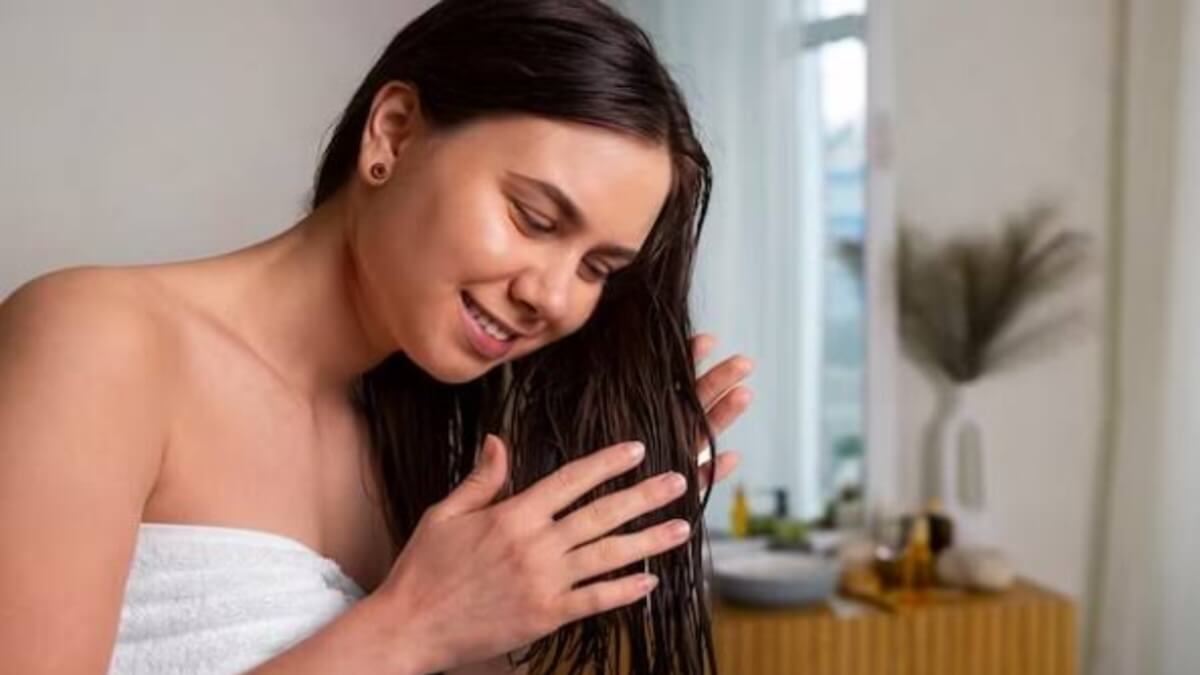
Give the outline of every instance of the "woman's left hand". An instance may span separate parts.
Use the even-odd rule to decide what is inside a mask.
[[[751,401],[751,390],[741,383],[752,371],[754,364],[748,357],[736,353],[710,368],[696,379],[696,390],[714,434],[718,436],[745,412]],[[719,482],[731,474],[739,462],[741,456],[736,451],[722,450],[717,455],[714,480]],[[717,342],[714,336],[707,334],[697,334],[691,338],[693,361],[697,366],[712,350]],[[707,439],[700,437],[696,442],[693,451],[703,467],[711,459],[704,456],[708,450]],[[701,475],[701,490],[707,489],[708,473],[706,469]]]

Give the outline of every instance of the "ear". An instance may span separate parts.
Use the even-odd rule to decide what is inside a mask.
[[[382,86],[374,97],[362,137],[358,165],[359,176],[367,183],[377,183],[378,179],[372,179],[371,166],[381,163],[389,176],[392,172],[396,161],[402,150],[422,131],[424,123],[418,93],[414,86],[407,82],[393,81]]]

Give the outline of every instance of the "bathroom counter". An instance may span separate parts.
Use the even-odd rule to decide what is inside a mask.
[[[1060,675],[1077,674],[1076,609],[1071,599],[1023,580],[1007,592],[995,595],[965,594],[957,598],[889,611],[858,603],[842,603],[802,609],[767,609],[745,608],[713,600],[714,628],[720,672],[738,675]]]

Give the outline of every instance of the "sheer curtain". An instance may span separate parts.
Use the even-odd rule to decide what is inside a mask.
[[[715,333],[721,342],[715,359],[735,351],[750,355],[758,365],[749,383],[756,395],[750,411],[721,441],[721,448],[741,450],[745,459],[734,480],[715,489],[707,516],[712,527],[726,529],[733,484],[742,481],[751,492],[782,486],[790,490],[793,511],[814,512],[819,500],[818,463],[817,377],[819,373],[819,288],[806,272],[822,269],[816,219],[811,232],[800,226],[802,182],[810,179],[799,170],[800,40],[797,4],[791,0],[626,0],[617,4],[651,33],[672,72],[685,91],[714,164],[716,177],[712,206],[701,245],[694,302],[697,329]],[[766,510],[771,502],[760,496],[756,508]]]
[[[1098,511],[1094,614],[1089,643],[1090,675],[1192,675],[1200,665],[1200,640],[1196,639],[1200,615],[1200,539],[1195,535],[1200,512],[1195,486],[1200,477],[1200,341],[1200,268],[1194,261],[1200,250],[1200,0],[1162,0],[1143,4],[1132,0],[1123,6],[1126,25],[1124,157],[1122,179],[1123,227],[1116,244],[1117,316],[1112,442],[1102,502]]]

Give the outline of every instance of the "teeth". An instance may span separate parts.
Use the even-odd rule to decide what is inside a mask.
[[[500,341],[508,341],[512,339],[512,335],[506,331],[485,315],[472,303],[468,302],[467,307],[469,312],[483,328],[486,333]]]

